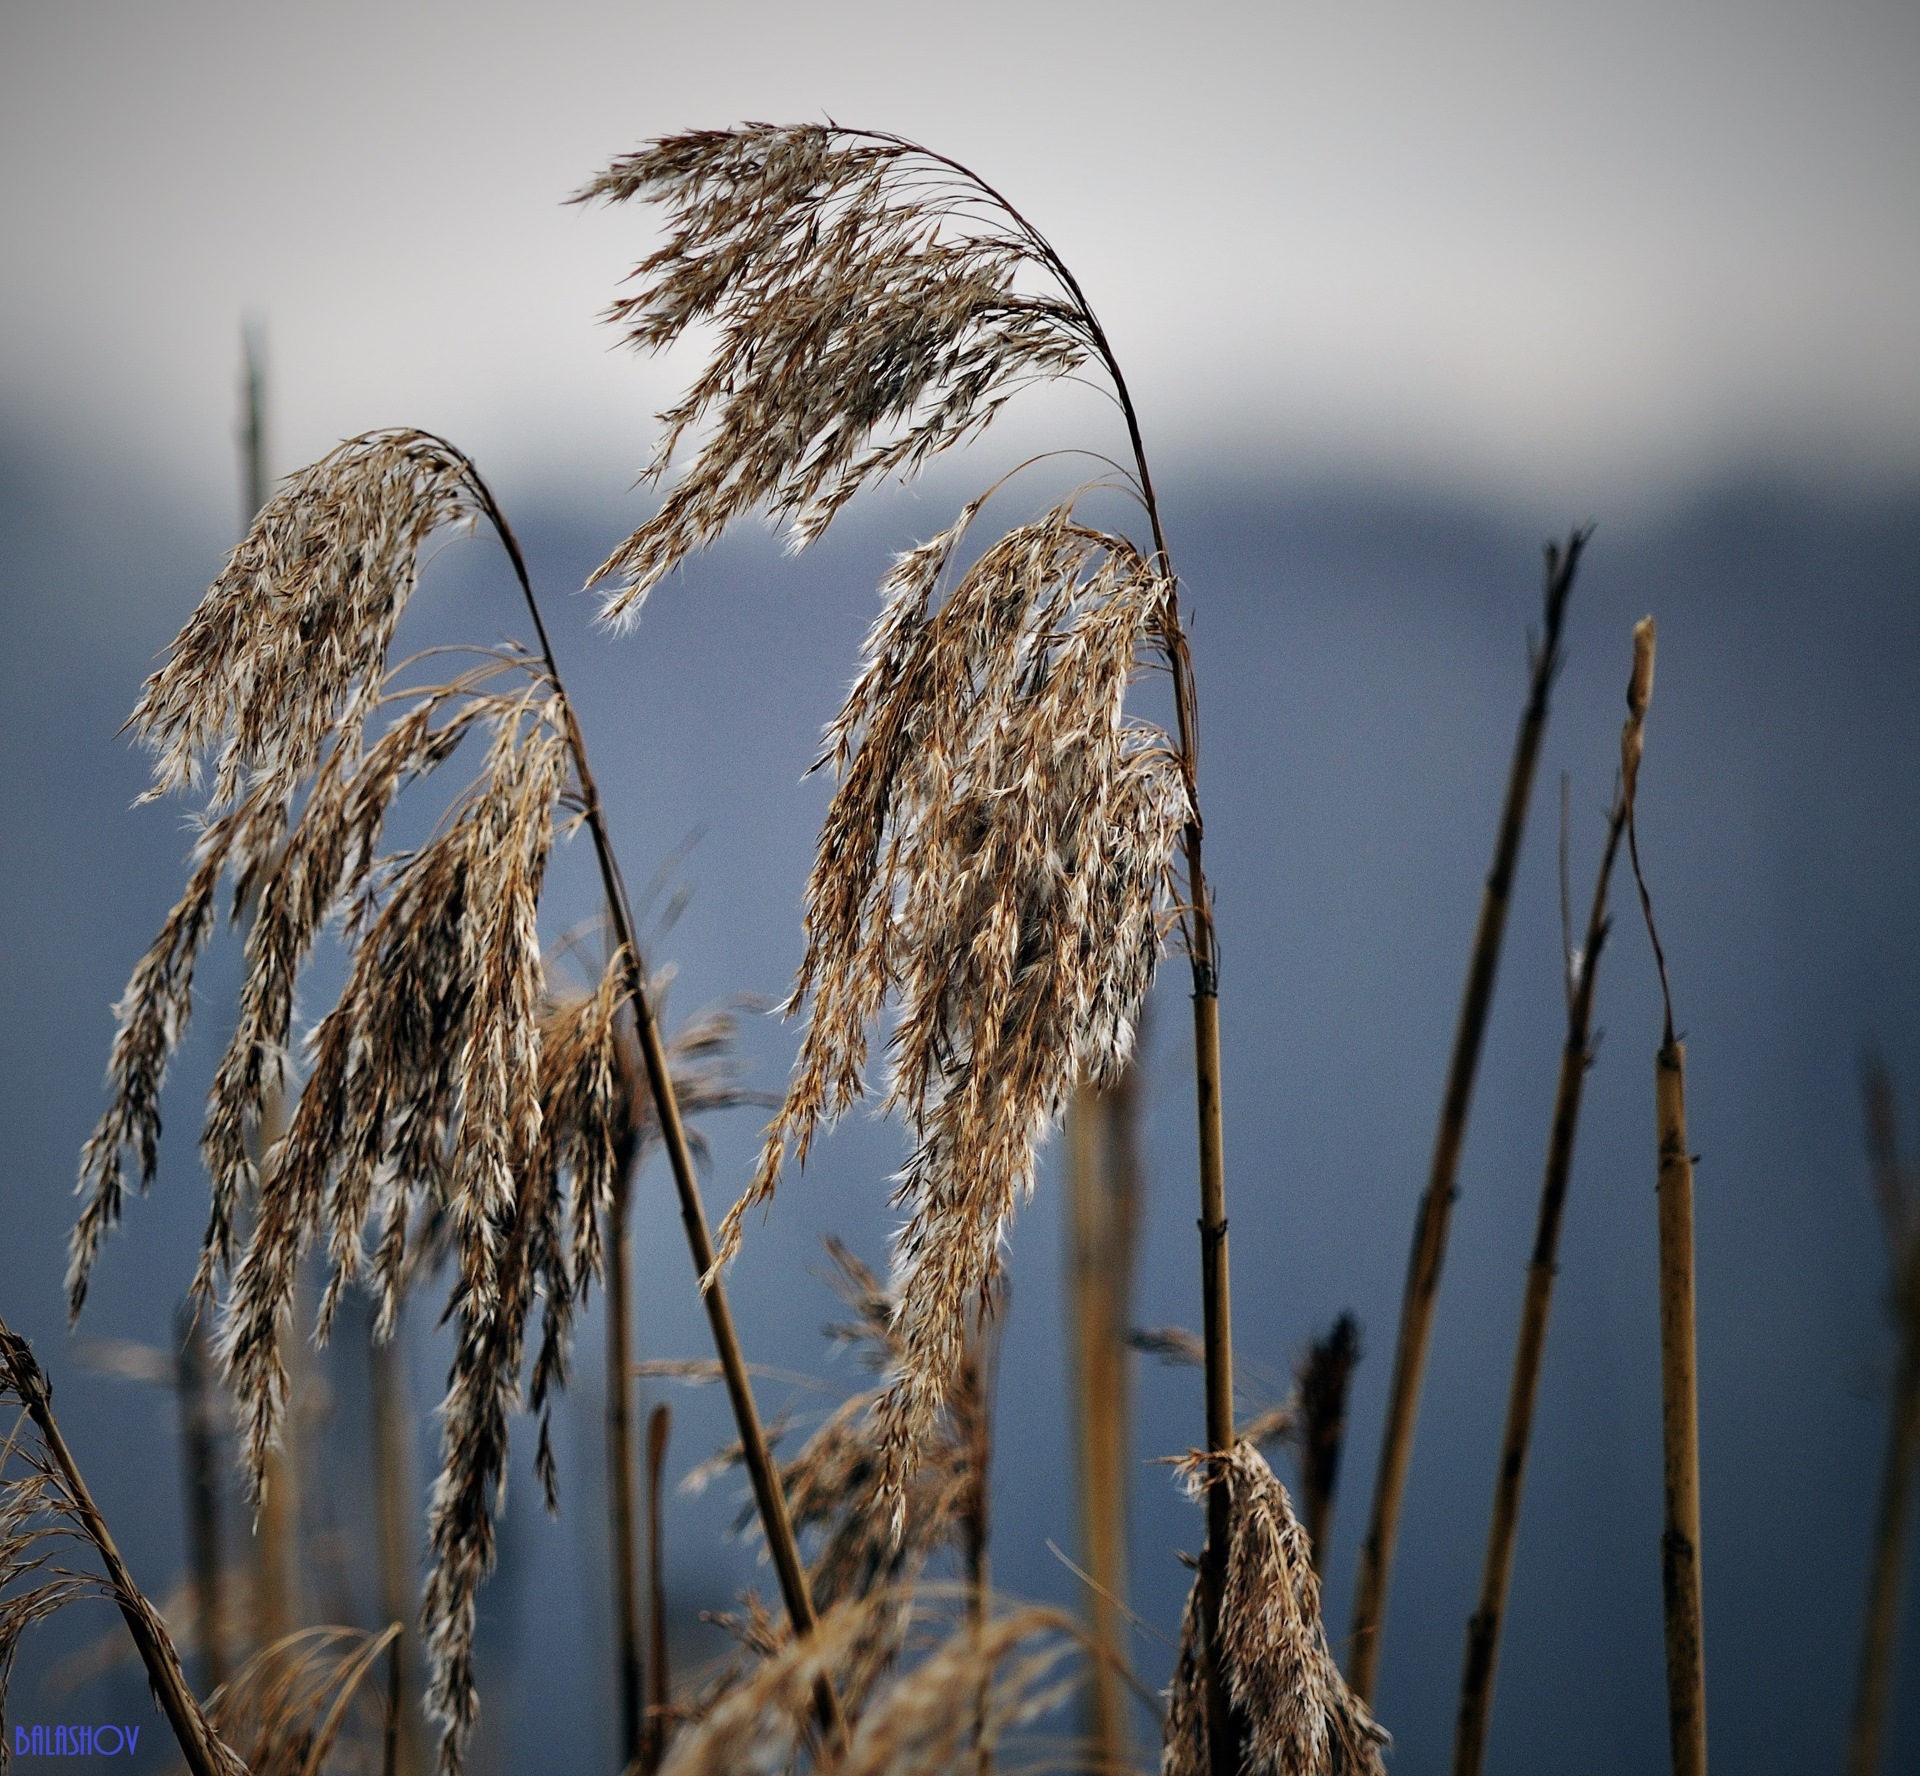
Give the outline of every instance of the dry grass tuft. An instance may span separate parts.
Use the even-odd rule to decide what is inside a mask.
[[[378,1771],[387,1735],[390,1702],[377,1671],[402,1629],[396,1622],[379,1631],[323,1626],[296,1631],[252,1656],[213,1700],[214,1716],[223,1736],[240,1750],[250,1776],[318,1776],[324,1768]]]
[[[1230,1532],[1218,1640],[1226,1688],[1243,1737],[1243,1768],[1252,1776],[1383,1776],[1380,1750],[1390,1741],[1361,1701],[1350,1692],[1328,1648],[1320,1613],[1320,1591],[1306,1534],[1296,1520],[1286,1491],[1252,1444],[1242,1441],[1227,1458],[1191,1455],[1183,1465],[1195,1494],[1214,1484],[1228,1489]],[[1162,1776],[1205,1776],[1210,1764],[1201,1583],[1196,1580],[1183,1621],[1179,1655],[1169,1702]]]
[[[870,1698],[844,1752],[830,1763],[839,1776],[923,1776],[977,1769],[980,1748],[1060,1707],[1077,1680],[1063,1669],[1076,1651],[1074,1624],[1056,1611],[1022,1607],[980,1623],[964,1619],[934,1640],[921,1657]],[[681,1730],[663,1767],[663,1776],[765,1776],[820,1765],[813,1729],[813,1697],[823,1676],[849,1688],[854,1670],[886,1623],[905,1615],[922,1624],[927,1600],[885,1587],[824,1609],[814,1633],[768,1646],[767,1656],[697,1722]]]

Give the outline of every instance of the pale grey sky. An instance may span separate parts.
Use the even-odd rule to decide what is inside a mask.
[[[0,12],[0,395],[18,423],[119,439],[205,498],[230,486],[235,336],[243,311],[268,319],[283,467],[367,426],[404,420],[446,428],[486,460],[614,491],[643,458],[668,373],[615,357],[593,317],[648,239],[644,214],[580,213],[558,201],[611,155],[663,130],[749,118],[833,117],[906,131],[976,164],[1055,236],[1114,334],[1162,454],[1209,447],[1287,467],[1400,474],[1485,494],[1585,501],[1675,493],[1704,477],[1757,465],[1888,478],[1920,470],[1920,6],[1862,0],[1619,0],[1595,4],[1018,4],[546,4],[10,0]]]

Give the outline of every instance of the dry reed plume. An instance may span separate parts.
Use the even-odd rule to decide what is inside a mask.
[[[121,1215],[130,1153],[143,1190],[157,1166],[160,1085],[188,1018],[194,969],[229,878],[233,914],[250,911],[238,1021],[216,1073],[201,1139],[213,1201],[195,1286],[203,1297],[230,1274],[221,1350],[242,1416],[247,1466],[256,1490],[286,1408],[282,1341],[302,1250],[323,1245],[330,1273],[316,1325],[323,1339],[346,1286],[364,1274],[377,1300],[376,1336],[386,1337],[428,1237],[452,1251],[455,1351],[443,1412],[443,1457],[429,1512],[432,1561],[423,1606],[444,1764],[454,1768],[477,1708],[471,1653],[476,1593],[493,1557],[493,1526],[532,1309],[543,1303],[530,1400],[542,1413],[560,1381],[576,1302],[600,1264],[599,1221],[611,1203],[621,1132],[631,1114],[619,1026],[632,1017],[699,1268],[712,1265],[689,1151],[594,788],[516,544],[470,460],[437,437],[400,429],[353,439],[282,485],[145,687],[130,724],[155,754],[153,796],[206,781],[207,797],[187,891],[138,967],[120,1006],[108,1111],[85,1148],[68,1295],[77,1313],[104,1235]],[[491,522],[514,564],[541,649],[466,650],[469,666],[444,682],[414,683],[387,656],[427,541],[446,525]],[[579,820],[591,831],[617,940],[591,993],[559,1003],[548,993],[537,922],[543,875],[556,835]],[[344,987],[310,1037],[305,1079],[283,1135],[260,1152],[254,1135],[288,1081],[295,982],[328,924],[338,924],[351,953]],[[481,749],[480,771],[418,847],[383,851],[383,826],[401,788],[440,769],[470,736]],[[764,1449],[723,1295],[708,1302],[745,1434]],[[551,1454],[543,1424],[539,1467],[551,1489]]]
[[[52,1411],[51,1387],[27,1343],[0,1321],[0,1409],[13,1408],[13,1421],[0,1445],[0,1768],[12,1756],[4,1730],[6,1692],[19,1642],[28,1629],[73,1602],[94,1598],[112,1602],[119,1610],[192,1776],[246,1776],[246,1769],[220,1737],[193,1694],[164,1621],[133,1580],[71,1454]],[[63,1565],[64,1552],[85,1547],[103,1569],[96,1573]]]
[[[1241,1441],[1227,1459],[1196,1453],[1182,1463],[1190,1490],[1219,1487],[1229,1498],[1229,1536],[1218,1638],[1214,1640],[1249,1776],[1384,1776],[1380,1750],[1390,1742],[1361,1699],[1350,1690],[1328,1648],[1320,1613],[1320,1587],[1306,1533],[1295,1518],[1288,1495],[1252,1442]],[[1196,1580],[1185,1613],[1168,1709],[1162,1776],[1204,1776],[1212,1766],[1206,1664],[1211,1654],[1201,1621],[1201,1581]]]
[[[648,199],[665,210],[667,237],[610,315],[644,351],[710,328],[712,357],[666,424],[651,476],[662,479],[683,439],[699,445],[657,512],[601,568],[610,619],[625,621],[671,568],[756,507],[785,518],[796,547],[816,538],[863,484],[885,473],[907,474],[983,429],[1018,386],[1098,364],[1125,418],[1152,550],[1082,524],[1067,504],[989,546],[934,606],[979,502],[893,570],[853,697],[831,731],[828,756],[842,776],[808,893],[808,950],[790,1006],[812,1010],[793,1082],[752,1189],[728,1220],[719,1255],[732,1252],[744,1210],[769,1199],[788,1145],[802,1161],[813,1133],[861,1096],[869,1030],[891,998],[899,1011],[887,1102],[905,1111],[912,1149],[898,1192],[908,1214],[896,1258],[905,1348],[883,1414],[891,1429],[887,1493],[898,1521],[915,1446],[958,1371],[969,1312],[986,1300],[1009,1214],[1032,1181],[1035,1149],[1082,1077],[1109,1077],[1125,1058],[1134,1006],[1150,980],[1175,841],[1185,850],[1184,933],[1194,972],[1209,1448],[1233,1442],[1215,950],[1195,791],[1197,713],[1176,588],[1136,416],[1118,360],[1073,275],[1043,235],[971,170],[899,137],[836,127],[755,125],[669,137],[614,162],[579,199]],[[1158,656],[1172,674],[1178,741],[1126,720],[1121,706],[1142,649]]]
[[[1548,720],[1552,687],[1562,663],[1561,643],[1567,606],[1588,531],[1575,530],[1564,546],[1546,545],[1542,635],[1531,646],[1529,687],[1515,741],[1491,865],[1482,894],[1443,1092],[1428,1180],[1417,1212],[1388,1397],[1387,1411],[1368,1529],[1363,1539],[1351,1630],[1350,1676],[1357,1693],[1370,1700],[1374,1694],[1398,1527],[1459,1170],[1538,759]]]
[[[1887,1714],[1890,1705],[1903,1576],[1911,1527],[1915,1473],[1920,1470],[1920,1170],[1902,1154],[1895,1091],[1886,1066],[1876,1053],[1863,1059],[1861,1080],[1866,1137],[1873,1184],[1887,1246],[1889,1304],[1900,1344],[1892,1393],[1849,1749],[1849,1776],[1876,1776],[1882,1766]]]

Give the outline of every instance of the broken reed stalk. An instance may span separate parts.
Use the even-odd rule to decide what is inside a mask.
[[[220,1530],[220,1496],[211,1357],[198,1315],[190,1303],[183,1305],[177,1318],[177,1390],[181,1422],[188,1546],[193,1575],[196,1625],[203,1684],[210,1693],[227,1682],[226,1601]]]
[[[607,831],[602,803],[570,697],[565,689],[520,546],[486,483],[469,463],[473,485],[487,519],[502,542],[529,613],[542,661],[555,689],[578,782],[583,819],[593,845],[614,938],[625,963],[627,994],[662,1141],[667,1153],[684,1228],[742,1447],[742,1454],[787,1612],[797,1635],[810,1635],[818,1624],[798,1543],[755,1398],[724,1284],[715,1271],[715,1253],[665,1047],[652,1005],[628,891]],[[844,1745],[847,1726],[831,1681],[823,1674],[816,1685],[816,1707],[830,1746]]]
[[[145,1668],[151,1688],[173,1732],[191,1776],[246,1776],[242,1764],[221,1740],[191,1690],[164,1621],[136,1585],[68,1447],[52,1411],[50,1386],[28,1344],[0,1320],[0,1371],[34,1425],[73,1511],[72,1515],[100,1557],[111,1592]]]
[[[1138,1146],[1139,1066],[1136,1054],[1113,1087],[1081,1086],[1073,1101],[1067,1121],[1068,1221],[1066,1294],[1074,1388],[1081,1551],[1092,1583],[1087,1589],[1087,1632],[1090,1648],[1087,1717],[1090,1768],[1098,1772],[1118,1772],[1130,1765],[1130,1700],[1124,1681],[1131,1425],[1128,1345],[1140,1199]]]
[[[1916,1476],[1920,1471],[1920,1173],[1902,1163],[1892,1082],[1878,1056],[1869,1054],[1862,1064],[1862,1085],[1869,1155],[1888,1242],[1891,1302],[1899,1334],[1899,1357],[1890,1409],[1848,1759],[1849,1776],[1877,1776],[1882,1764]]]
[[[1582,946],[1568,958],[1567,1019],[1533,1249],[1528,1269],[1478,1605],[1468,1624],[1452,1768],[1454,1776],[1478,1776],[1483,1760],[1503,1618],[1510,1585],[1526,1465],[1556,1271],[1558,1242],[1576,1143],[1585,1077],[1592,1060],[1592,1013],[1599,958],[1609,933],[1608,888],[1628,819],[1624,786],[1616,788]],[[1632,700],[1639,676],[1637,651],[1622,751],[1636,742],[1646,705]]]
[[[1330,1541],[1332,1518],[1347,1419],[1347,1402],[1353,1372],[1362,1355],[1360,1324],[1351,1312],[1343,1312],[1325,1335],[1313,1341],[1297,1372],[1299,1460],[1303,1509],[1303,1527],[1308,1535],[1315,1577],[1324,1580],[1326,1551]]]
[[[1461,1158],[1538,758],[1548,721],[1551,690],[1562,660],[1561,644],[1566,608],[1589,530],[1575,529],[1563,545],[1546,545],[1543,629],[1532,651],[1529,688],[1514,746],[1492,863],[1484,885],[1452,1047],[1426,1187],[1417,1212],[1388,1396],[1387,1411],[1368,1528],[1363,1542],[1351,1627],[1350,1684],[1369,1704],[1373,1699],[1397,1535]]]
[[[668,1733],[671,1680],[667,1625],[662,1523],[664,1469],[671,1427],[671,1409],[663,1402],[654,1406],[648,1416],[646,1455],[646,1500],[648,1555],[649,1618],[647,1652],[647,1711],[641,1768],[644,1776],[653,1776],[663,1761]]]
[[[388,1654],[398,1695],[413,1696],[413,1635],[408,1626],[416,1615],[417,1575],[412,1532],[413,1468],[399,1317],[387,1338],[369,1338],[370,1385],[375,1471],[380,1613],[397,1631]],[[424,1766],[420,1716],[412,1706],[399,1706],[388,1723],[388,1768],[402,1776],[419,1776]]]
[[[1639,714],[1623,738],[1622,783],[1630,861],[1663,995],[1663,1037],[1656,1058],[1656,1126],[1664,1499],[1662,1561],[1671,1762],[1674,1776],[1706,1776],[1707,1754],[1702,1601],[1692,1157],[1687,1144],[1685,1105],[1685,1050],[1676,1037],[1667,967],[1638,850],[1635,812],[1644,712],[1652,694],[1657,629],[1650,615],[1635,626],[1635,674],[1629,692],[1629,706]]]
[[[642,1758],[645,1745],[645,1700],[640,1614],[633,1429],[634,1361],[630,1288],[631,1238],[628,1215],[632,1192],[633,1144],[629,1139],[616,1162],[613,1198],[608,1212],[606,1349],[606,1424],[608,1443],[608,1493],[616,1618],[615,1622],[622,1769],[630,1768]]]

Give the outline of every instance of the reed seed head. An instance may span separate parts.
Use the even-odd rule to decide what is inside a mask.
[[[747,1211],[770,1200],[789,1151],[803,1164],[814,1134],[862,1097],[871,1026],[895,1007],[886,1107],[903,1113],[913,1146],[894,1196],[908,1212],[895,1252],[899,1368],[880,1412],[890,1431],[886,1494],[898,1519],[908,1474],[963,1357],[968,1324],[997,1274],[1005,1227],[1033,1185],[1038,1146],[1080,1081],[1114,1078],[1130,1053],[1136,1013],[1159,957],[1174,845],[1190,813],[1185,778],[1166,734],[1126,717],[1124,697],[1171,588],[1125,540],[1086,527],[1063,505],[987,549],[936,607],[935,592],[974,513],[898,562],[846,707],[829,729],[824,759],[841,777],[821,835],[806,902],[807,947],[788,1009],[808,1008],[808,1024],[784,1105],[769,1129],[755,1182],[721,1227],[721,1262],[736,1250]]]
[[[1090,351],[1085,312],[1061,292],[1049,248],[971,177],[902,139],[826,125],[754,125],[663,138],[617,161],[576,194],[574,201],[647,199],[664,210],[667,239],[633,274],[642,287],[607,313],[635,348],[657,352],[699,327],[713,336],[712,358],[680,403],[667,412],[649,479],[662,479],[680,443],[697,432],[700,448],[655,515],[600,567],[593,579],[617,582],[604,607],[610,621],[631,622],[652,586],[737,519],[763,505],[786,522],[796,548],[816,538],[860,487],[891,473],[905,476],[982,430],[1019,386],[1072,373]],[[1020,274],[1036,270],[1055,288],[1036,292],[1019,287]]]
[[[1390,1740],[1346,1684],[1327,1646],[1310,1547],[1285,1490],[1253,1445],[1242,1439],[1228,1455],[1194,1453],[1182,1465],[1195,1495],[1214,1484],[1228,1487],[1230,1536],[1217,1642],[1231,1705],[1244,1722],[1247,1776],[1385,1776],[1380,1751]],[[1187,1601],[1168,1713],[1161,1776],[1204,1776],[1209,1769],[1205,1641],[1199,1580]]]

